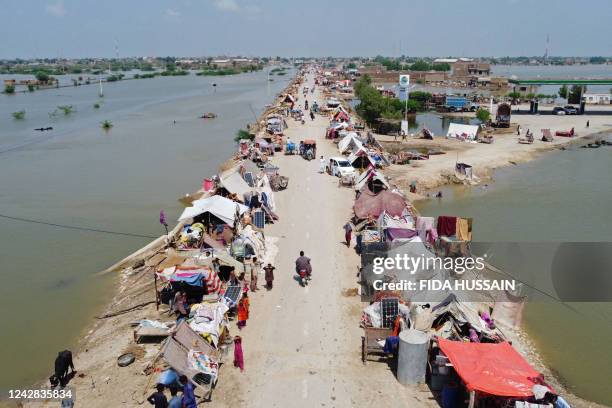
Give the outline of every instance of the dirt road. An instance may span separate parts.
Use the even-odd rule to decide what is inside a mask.
[[[360,357],[361,331],[358,326],[361,307],[358,296],[343,297],[343,290],[357,287],[358,255],[343,244],[342,226],[351,215],[354,196],[352,189],[338,186],[338,178],[318,173],[319,159],[309,162],[298,156],[277,155],[273,160],[290,179],[289,188],[275,195],[280,222],[266,228],[266,234],[278,238],[274,289],[268,292],[264,288],[252,295],[251,317],[242,333],[246,370],[242,373],[232,367],[224,367],[223,378],[213,396],[212,406],[285,407],[330,407],[375,406],[398,407],[431,405],[429,392],[401,387],[386,364],[373,362],[364,367]],[[318,115],[314,121],[307,120],[304,125],[290,121],[287,133],[292,140],[317,139],[317,156],[338,156],[337,146],[324,138],[328,119]],[[294,263],[301,249],[312,259],[313,278],[309,286],[302,288],[294,278]],[[307,86],[312,86],[312,76],[308,76]],[[313,94],[306,97],[312,104]]]

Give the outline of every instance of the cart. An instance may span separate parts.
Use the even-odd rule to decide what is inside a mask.
[[[390,328],[363,327],[364,331],[364,335],[362,337],[362,360],[363,364],[367,364],[368,355],[375,354],[383,356],[387,355],[384,351],[384,347],[379,344],[378,342],[385,339],[393,334],[393,330]]]
[[[286,144],[285,150],[285,154],[288,155],[292,155],[296,154],[297,150],[296,145],[294,142],[290,142]]]
[[[316,156],[316,141],[311,139],[306,139],[303,143],[302,153],[302,157],[309,161],[314,159]]]

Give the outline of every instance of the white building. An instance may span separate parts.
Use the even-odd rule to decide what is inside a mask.
[[[587,104],[593,104],[606,105],[611,103],[611,95],[609,94],[598,94],[587,93],[583,94],[583,100]]]

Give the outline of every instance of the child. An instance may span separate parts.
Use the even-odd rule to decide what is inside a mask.
[[[269,290],[271,290],[273,286],[274,274],[273,272],[275,268],[270,264],[272,263],[268,263],[266,267],[264,267],[265,274],[266,288]]]

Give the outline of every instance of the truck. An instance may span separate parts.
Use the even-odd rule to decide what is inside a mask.
[[[466,97],[450,96],[446,96],[444,107],[445,110],[451,112],[465,112],[469,111],[474,112],[478,109],[478,105],[470,102],[468,100]]]

